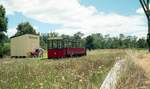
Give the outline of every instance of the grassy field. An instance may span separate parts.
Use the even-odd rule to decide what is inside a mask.
[[[123,59],[127,53],[123,50],[119,50],[115,49],[116,50],[97,50],[88,52],[88,55],[83,57],[75,58],[68,58],[57,60],[50,60],[46,59],[42,60],[38,59],[4,59],[0,60],[0,89],[98,89],[105,78],[108,72],[114,64],[116,60]]]

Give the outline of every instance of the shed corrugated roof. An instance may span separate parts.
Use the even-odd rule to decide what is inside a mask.
[[[19,36],[30,35],[34,35],[39,36],[39,34],[22,34],[24,35],[13,36],[9,38],[21,37]]]

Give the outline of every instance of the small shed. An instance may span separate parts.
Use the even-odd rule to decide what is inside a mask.
[[[40,47],[40,42],[39,35],[26,34],[24,35],[19,36],[15,37],[12,37],[11,40],[11,57],[28,57],[30,54],[30,52],[36,51],[34,50]]]

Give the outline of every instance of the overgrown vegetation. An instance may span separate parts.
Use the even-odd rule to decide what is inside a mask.
[[[8,43],[4,43],[2,47],[0,47],[1,48],[0,53],[2,56],[2,57],[10,55],[10,44]]]
[[[25,59],[20,59],[8,60],[10,59],[2,60],[0,62],[0,88],[3,89],[99,89],[100,86],[108,72],[114,64],[117,58],[124,58],[125,52],[122,50],[95,50],[97,51],[92,51],[88,52],[88,56],[83,57],[79,58],[68,58],[61,60],[43,60],[29,59],[31,60]]]
[[[145,76],[145,72],[139,65],[135,64],[133,57],[129,56],[131,55],[134,56],[132,55],[136,56],[135,51],[131,53],[133,54],[128,55],[127,58],[126,63],[126,67],[124,71],[124,73],[123,71],[121,77],[117,86],[117,89],[149,89],[150,85],[146,85],[145,83],[146,82],[144,81],[149,79]],[[139,54],[139,52],[138,50],[138,55],[139,55],[142,54],[142,53]]]

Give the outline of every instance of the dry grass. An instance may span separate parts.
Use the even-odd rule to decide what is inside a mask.
[[[145,81],[149,80],[148,79],[148,77],[144,74],[146,74],[144,69],[138,64],[138,60],[135,58],[140,57],[145,53],[147,53],[143,50],[138,51],[136,50],[128,50],[127,53],[127,59],[126,64],[127,64],[124,72],[122,73],[121,78],[118,84],[117,89],[150,89],[150,85],[149,84],[147,85]]]
[[[136,65],[132,62],[128,60],[127,64],[127,68],[126,68],[125,72],[122,73],[121,77],[117,86],[117,89],[141,89],[142,85],[143,87],[144,79],[145,79],[144,72],[140,67]]]
[[[124,58],[125,54],[125,51],[121,50],[98,50],[94,51],[88,52],[88,56],[77,58],[72,58],[57,60],[46,60],[26,59],[10,59],[0,60],[0,89],[98,89],[105,78],[108,72],[114,64],[116,60],[116,59],[120,59]]]

